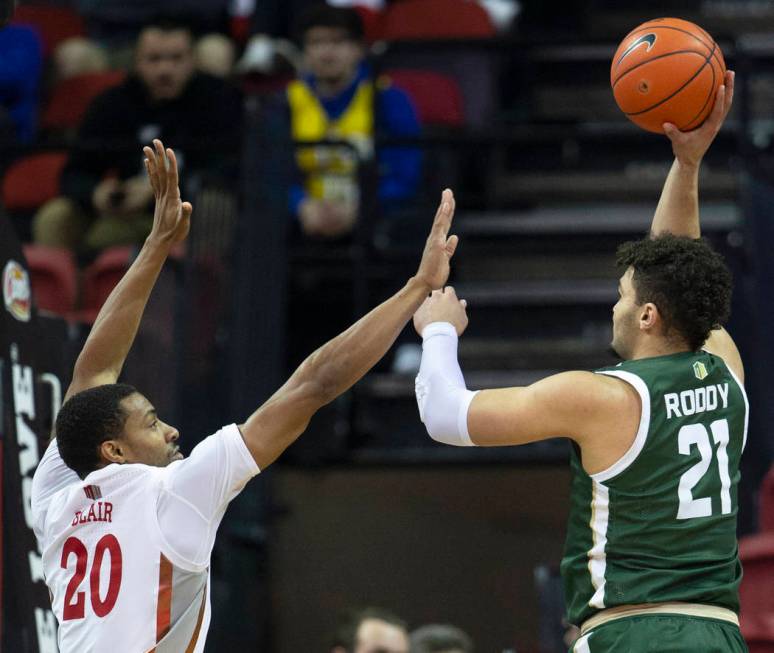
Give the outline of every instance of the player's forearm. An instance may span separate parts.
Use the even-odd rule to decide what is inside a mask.
[[[149,297],[169,252],[168,244],[149,239],[145,243],[136,259],[118,284],[111,293],[100,311],[76,363],[73,383],[98,376],[105,376],[104,382],[114,382],[118,377],[134,340]]]
[[[698,195],[698,182],[699,164],[687,163],[675,159],[665,183],[662,192],[653,220],[651,230],[651,235],[655,236],[665,232],[669,232],[679,236],[685,236],[693,238],[700,238],[700,230]]]
[[[392,345],[409,320],[430,292],[431,288],[414,277],[396,294],[375,308],[344,332],[313,353],[301,366],[290,380],[300,383],[311,382],[318,388],[320,404],[328,403],[352,386],[381,359]]]

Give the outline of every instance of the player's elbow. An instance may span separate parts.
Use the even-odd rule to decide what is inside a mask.
[[[463,388],[444,383],[436,379],[429,383],[417,378],[416,389],[416,395],[421,419],[424,424],[428,434],[432,439],[438,442],[455,446],[475,446],[468,433],[467,422],[467,415],[470,404],[476,393]]]

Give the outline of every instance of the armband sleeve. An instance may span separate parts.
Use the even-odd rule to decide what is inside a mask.
[[[415,391],[421,420],[424,424],[431,438],[442,443],[458,446],[475,446],[468,433],[467,418],[469,406],[476,393],[467,389],[457,358],[458,337],[455,328],[448,322],[433,322],[422,331],[423,347],[421,366],[415,384]]]

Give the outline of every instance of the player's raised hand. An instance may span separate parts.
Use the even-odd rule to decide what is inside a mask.
[[[143,151],[146,157],[145,164],[154,193],[155,203],[154,219],[150,237],[164,243],[172,244],[184,240],[189,232],[192,206],[189,202],[182,202],[179,188],[178,167],[174,152],[171,148],[165,149],[161,141],[156,138],[153,142],[154,148],[144,146]]]
[[[434,322],[447,322],[453,325],[459,337],[468,326],[468,319],[466,311],[467,303],[465,299],[458,299],[455,288],[448,286],[441,290],[435,290],[423,303],[413,316],[413,324],[420,337],[425,327]]]
[[[715,104],[711,113],[702,125],[695,130],[683,132],[674,125],[668,122],[663,125],[665,133],[672,143],[674,155],[682,163],[693,165],[698,165],[719,131],[732,106],[734,91],[734,81],[735,73],[727,70],[724,82],[718,89]]]
[[[449,263],[457,247],[458,239],[456,235],[448,236],[455,209],[455,202],[453,193],[449,188],[442,192],[441,201],[433,222],[416,276],[421,281],[427,285],[430,290],[441,289],[449,277]]]

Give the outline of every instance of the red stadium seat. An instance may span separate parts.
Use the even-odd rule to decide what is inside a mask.
[[[77,271],[72,251],[64,249],[29,244],[24,246],[24,254],[27,260],[34,299],[38,308],[62,315],[68,315],[73,309],[76,301],[77,283]]]
[[[71,8],[42,4],[24,4],[17,7],[13,19],[13,23],[30,25],[37,30],[41,38],[44,56],[48,57],[61,42],[69,38],[87,35],[84,20]]]
[[[761,647],[767,645],[774,651],[774,592],[772,592],[772,579],[774,579],[774,533],[764,533],[742,538],[739,543],[739,554],[744,570],[744,574],[740,589],[740,600],[741,604],[740,621],[742,633],[749,642],[755,642]],[[761,651],[770,650],[765,648],[756,648]]]
[[[59,195],[59,186],[61,173],[67,161],[67,154],[60,152],[48,152],[26,156],[14,162],[5,172],[0,190],[0,200],[5,208],[10,211],[33,211],[49,200]]]
[[[405,0],[390,4],[384,15],[383,30],[383,38],[387,40],[477,38],[488,38],[494,36],[496,32],[486,11],[478,4],[470,0]]]
[[[64,130],[78,127],[91,102],[99,95],[109,88],[118,85],[125,79],[126,75],[125,71],[109,71],[98,73],[88,73],[67,79],[58,84],[53,90],[50,99],[41,119],[41,126],[46,129],[57,129]]]
[[[762,483],[760,491],[759,508],[759,525],[761,531],[774,532],[774,466],[772,466]]]
[[[360,16],[363,25],[365,38],[368,43],[373,43],[383,38],[383,14],[369,7],[355,4],[354,8]]]
[[[80,318],[84,322],[93,322],[105,301],[131,264],[136,252],[136,248],[129,246],[119,246],[105,249],[86,270],[84,274]]]
[[[402,69],[393,69],[385,73],[397,87],[405,91],[412,100],[422,124],[459,127],[464,125],[464,103],[461,90],[456,80],[452,77],[436,72],[424,70]]]

